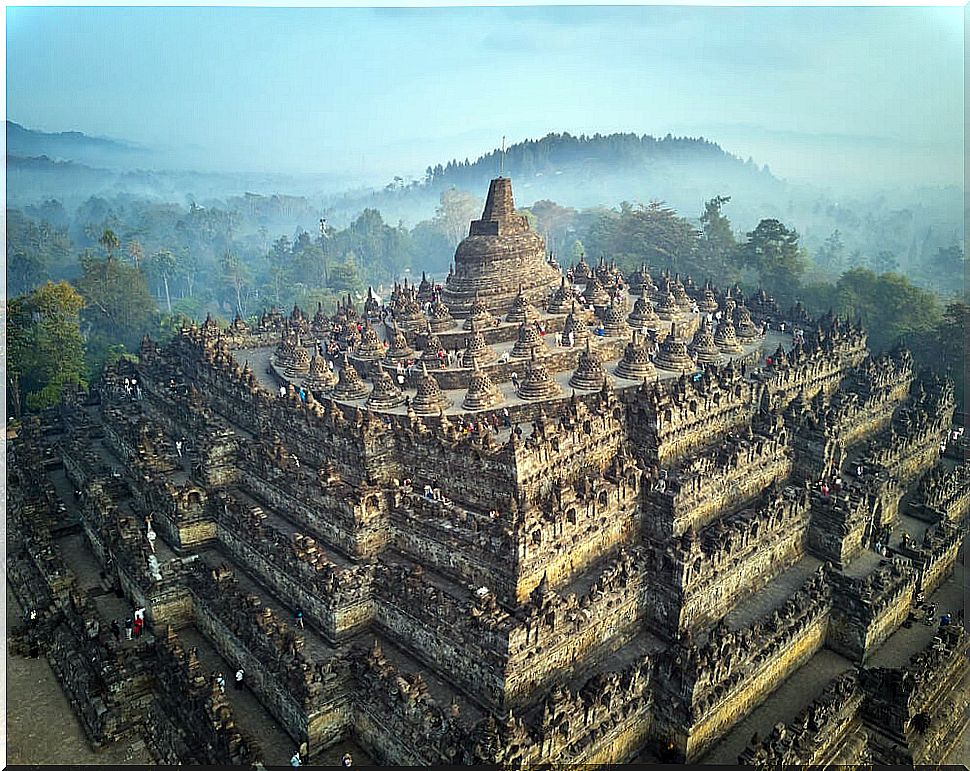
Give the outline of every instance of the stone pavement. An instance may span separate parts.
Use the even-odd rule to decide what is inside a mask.
[[[6,764],[63,764],[108,765],[149,764],[151,759],[141,739],[109,746],[98,752],[93,751],[46,657],[33,659],[11,656],[8,651],[6,658]],[[12,621],[21,617],[22,611],[8,586],[6,596],[7,619]]]

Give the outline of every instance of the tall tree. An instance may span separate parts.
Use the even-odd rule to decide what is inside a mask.
[[[109,229],[105,229],[102,233],[99,239],[99,242],[109,258],[113,257],[114,251],[120,248],[121,243],[120,240],[113,230]]]
[[[836,275],[838,275],[843,263],[844,245],[841,232],[836,228],[819,249],[816,254],[816,262],[825,270]]]
[[[452,188],[442,192],[432,222],[446,237],[453,248],[467,235],[470,222],[480,216],[483,206],[482,200],[465,191]]]
[[[162,249],[155,253],[152,260],[153,268],[156,273],[162,278],[166,300],[167,313],[172,314],[172,309],[169,285],[169,278],[174,275],[177,267],[177,262],[174,254],[169,250]]]
[[[698,266],[703,272],[703,276],[694,276],[698,279],[712,277],[722,281],[735,281],[738,277],[730,265],[730,259],[737,249],[737,243],[729,220],[722,212],[722,207],[731,201],[730,196],[719,196],[705,202],[705,209],[700,218],[702,230],[698,251]]]
[[[86,252],[80,259],[83,273],[77,282],[77,288],[86,301],[84,320],[88,323],[89,349],[93,349],[95,367],[99,365],[97,357],[111,345],[121,343],[131,350],[136,348],[142,336],[153,328],[157,307],[149,291],[142,272],[110,256],[102,260]]]
[[[248,298],[248,292],[250,285],[250,271],[238,255],[230,251],[225,251],[221,261],[223,284],[231,290],[235,300],[235,310],[242,318],[247,315],[247,303],[243,301]]]
[[[80,329],[80,313],[85,301],[69,283],[62,281],[57,283],[48,282],[33,292],[10,301],[7,306],[8,320],[7,324],[8,338],[7,376],[10,402],[16,417],[21,417],[24,395],[28,408],[41,409],[55,404],[59,401],[64,385],[72,383],[84,383],[84,344]]]
[[[781,303],[786,304],[793,301],[799,284],[806,267],[806,259],[798,243],[798,233],[774,219],[766,219],[761,221],[754,231],[748,233],[747,240],[739,249],[739,255],[742,265],[757,271],[762,284]]]

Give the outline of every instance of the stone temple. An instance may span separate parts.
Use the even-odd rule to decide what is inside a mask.
[[[446,282],[396,285],[385,303],[341,301],[335,314],[267,311],[256,322],[186,328],[165,347],[145,339],[137,361],[120,361],[87,392],[66,394],[62,408],[24,426],[9,452],[8,579],[25,618],[11,630],[12,650],[47,655],[93,746],[139,740],[156,763],[285,764],[296,751],[308,764],[336,764],[348,752],[354,764],[550,766],[554,764],[676,761],[747,764],[925,764],[945,761],[966,727],[970,681],[960,553],[970,501],[970,465],[949,382],[915,368],[904,348],[873,357],[857,322],[778,308],[770,297],[641,268],[626,276],[606,259],[559,268],[513,206],[510,180],[496,179]],[[137,611],[145,617],[141,635],[111,628]]]

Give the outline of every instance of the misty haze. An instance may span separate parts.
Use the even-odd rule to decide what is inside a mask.
[[[970,463],[965,435],[970,308],[965,275],[964,7],[511,7],[483,8],[7,8],[6,18],[6,409],[12,468],[10,616],[9,763],[371,764],[692,762],[808,765],[967,762],[968,671],[962,609],[964,519],[970,508]],[[65,740],[37,740],[38,725],[64,727]]]

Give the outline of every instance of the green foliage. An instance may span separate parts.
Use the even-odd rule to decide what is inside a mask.
[[[629,272],[644,262],[655,269],[666,269],[676,272],[692,272],[698,267],[698,233],[687,220],[676,215],[671,209],[660,203],[653,202],[646,206],[623,202],[620,211],[601,216],[590,228],[585,241],[588,248],[587,262],[601,255],[616,259],[618,266]]]
[[[110,256],[101,260],[86,252],[80,259],[83,273],[76,283],[77,288],[85,300],[86,306],[83,315],[90,353],[95,356],[95,362],[99,362],[111,345],[120,343],[130,350],[136,350],[143,335],[155,328],[157,308],[155,301],[149,292],[142,272]]]
[[[585,248],[583,244],[580,240],[576,239],[572,244],[569,255],[571,263],[576,264],[585,257]]]
[[[705,209],[699,218],[702,229],[697,252],[696,280],[711,278],[723,284],[733,283],[738,280],[739,274],[732,262],[737,249],[737,243],[729,220],[722,212],[722,207],[731,201],[730,196],[717,196],[705,203]]]
[[[840,231],[837,228],[825,241],[821,248],[817,252],[815,258],[816,262],[824,269],[830,273],[837,274],[843,265],[844,245]]]
[[[857,268],[843,274],[835,284],[819,284],[803,288],[801,298],[808,308],[816,313],[820,313],[831,307],[838,314],[861,319],[868,330],[870,346],[877,351],[885,350],[899,342],[918,338],[936,327],[942,316],[940,304],[935,295],[914,285],[905,277],[892,273],[877,275],[868,269]]]
[[[64,386],[71,383],[85,384],[84,369],[84,343],[80,329],[80,314],[85,302],[78,292],[65,281],[56,283],[48,282],[31,293],[15,298],[8,303],[7,310],[8,355],[7,362],[8,391],[14,414],[20,416],[23,396],[29,408],[36,410],[56,404],[59,400]]]
[[[741,266],[754,270],[758,275],[760,282],[777,300],[784,307],[792,302],[801,278],[805,271],[807,263],[805,256],[798,243],[798,235],[796,231],[788,228],[776,219],[763,219],[753,232],[747,233],[747,240],[738,248],[738,261]]]
[[[58,275],[69,271],[73,256],[70,239],[65,228],[56,226],[45,220],[38,222],[28,218],[19,210],[7,209],[7,237],[6,248],[8,291],[12,294],[21,294],[36,288],[51,275]]]
[[[331,268],[331,288],[338,292],[344,292],[361,293],[365,287],[356,266],[356,257],[353,252],[349,252],[343,262],[334,264]]]

